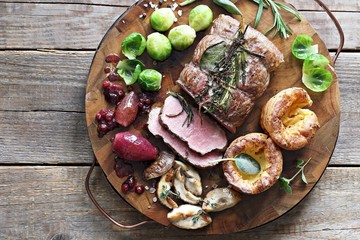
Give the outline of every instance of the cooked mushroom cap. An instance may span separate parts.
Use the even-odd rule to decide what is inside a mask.
[[[308,94],[304,89],[297,87],[293,87],[281,91],[271,98],[264,106],[262,110],[260,123],[265,132],[267,132],[276,144],[282,148],[289,150],[296,150],[305,146],[312,138],[320,126],[318,119],[315,113],[308,109],[302,109],[305,107],[310,107],[313,103]]]
[[[174,174],[174,170],[171,168],[166,174],[161,177],[157,187],[157,189],[156,193],[159,200],[163,205],[171,209],[176,208],[178,207],[177,203],[172,199],[170,193],[171,193],[172,181]]]
[[[160,151],[160,152],[156,159],[149,167],[144,170],[144,178],[147,180],[159,177],[165,174],[171,168],[173,164],[175,159],[175,155],[171,153],[164,151]]]
[[[198,206],[191,205],[189,204],[184,204],[186,205],[182,205],[168,213],[167,216],[168,220],[175,226],[184,229],[198,229],[206,226],[212,222],[212,220],[210,216]]]
[[[247,194],[256,194],[264,191],[270,188],[278,179],[282,171],[283,160],[281,152],[277,146],[274,143],[271,138],[264,134],[260,133],[251,133],[234,140],[227,149],[224,155],[225,158],[234,158],[241,154],[247,154],[257,161],[260,166],[260,171],[255,174],[248,174],[240,170],[237,166],[235,161],[224,161],[223,166],[224,174],[228,182],[232,185],[234,189]]]
[[[201,178],[199,174],[195,169],[188,165],[180,161],[175,161],[174,164],[174,168],[176,169],[180,167],[186,178],[185,181],[185,188],[192,193],[197,196],[200,196],[202,193],[202,189]]]
[[[232,207],[241,201],[241,197],[239,193],[229,188],[216,188],[207,193],[202,205],[202,209],[206,211],[207,212],[216,212],[224,210],[228,208]]]
[[[173,182],[176,193],[179,194],[180,199],[181,199],[186,202],[192,204],[197,204],[201,201],[201,197],[196,196],[185,188],[185,182],[186,178],[182,171],[180,167],[175,170],[175,177],[173,178]]]

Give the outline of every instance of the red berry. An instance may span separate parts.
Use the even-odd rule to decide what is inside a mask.
[[[117,73],[111,72],[108,76],[109,81],[113,82],[116,81],[120,81],[120,77]]]
[[[129,184],[125,183],[124,182],[121,186],[121,191],[125,193],[129,191],[130,189],[130,188]]]
[[[111,68],[109,67],[105,67],[104,70],[105,73],[110,73],[111,72]]]
[[[115,65],[119,62],[120,58],[117,54],[113,53],[110,53],[107,57],[106,55],[105,62],[110,63],[116,64]]]
[[[138,105],[139,108],[143,108],[144,104],[141,102],[139,102]]]
[[[138,194],[142,194],[145,190],[145,189],[143,185],[139,185],[135,187],[135,192]]]
[[[136,180],[134,176],[129,176],[125,182],[125,183],[129,185],[130,189],[131,188],[135,187],[136,183]]]
[[[148,97],[145,101],[146,106],[147,105],[150,105],[151,103],[151,101]]]
[[[112,82],[105,80],[102,85],[104,89],[105,88],[107,88],[112,84],[110,83]]]

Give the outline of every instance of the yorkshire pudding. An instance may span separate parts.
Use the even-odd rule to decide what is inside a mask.
[[[224,158],[229,158],[237,161],[230,160],[224,161],[223,166],[224,174],[227,180],[235,190],[248,194],[258,194],[270,188],[278,179],[282,171],[283,160],[281,152],[272,140],[272,139],[265,134],[261,133],[251,133],[234,140],[230,145],[224,154]],[[257,169],[255,172],[252,170]]]
[[[311,139],[320,126],[316,114],[312,111],[308,109],[302,109],[305,107],[310,107],[313,103],[309,95],[304,89],[297,87],[293,87],[281,91],[274,96],[263,106],[261,116],[260,123],[264,131],[268,133],[268,134],[279,147],[288,150],[296,150],[305,146]]]

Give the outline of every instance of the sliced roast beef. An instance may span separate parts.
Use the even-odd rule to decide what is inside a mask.
[[[204,155],[202,155],[190,149],[185,142],[180,139],[174,135],[160,124],[159,114],[162,108],[158,107],[157,108],[153,108],[149,114],[148,123],[148,129],[154,136],[158,136],[162,138],[166,144],[170,146],[178,155],[186,160],[193,165],[197,167],[204,168],[213,166],[218,163],[210,162],[222,158],[222,154],[218,151],[213,151]]]
[[[245,31],[240,30],[240,23],[235,19],[226,15],[220,15],[214,21],[209,35],[205,36],[199,43],[196,48],[191,62],[185,66],[177,82],[195,101],[231,132],[235,132],[237,127],[242,124],[252,109],[256,100],[263,94],[269,83],[270,77],[270,73],[283,62],[283,55],[269,39],[265,36],[251,27],[247,27]],[[225,65],[220,65],[225,62]]]
[[[193,116],[191,121],[187,122],[188,114],[184,111],[182,106],[178,99],[170,95],[165,99],[160,116],[160,121],[167,129],[178,137],[183,141],[186,142],[189,148],[203,155],[215,150],[223,150],[227,144],[227,138],[225,132],[212,120],[206,115],[199,113],[198,109],[191,107]]]

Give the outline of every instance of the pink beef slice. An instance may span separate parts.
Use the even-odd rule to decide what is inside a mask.
[[[204,114],[199,113],[198,109],[192,108],[193,116],[192,120],[188,125],[186,121],[188,115],[184,110],[177,98],[169,95],[165,100],[160,116],[160,123],[183,141],[186,142],[189,148],[203,155],[215,150],[223,150],[227,144],[227,140],[226,133],[212,120]]]
[[[149,114],[148,123],[148,128],[151,133],[155,136],[161,137],[165,143],[177,153],[181,157],[186,160],[193,165],[200,168],[204,168],[211,167],[217,164],[216,162],[212,162],[210,161],[221,159],[223,155],[218,151],[213,151],[204,155],[202,155],[190,149],[189,148],[186,143],[182,141],[161,125],[159,121],[159,115],[162,108],[156,107],[158,108],[153,108]]]

